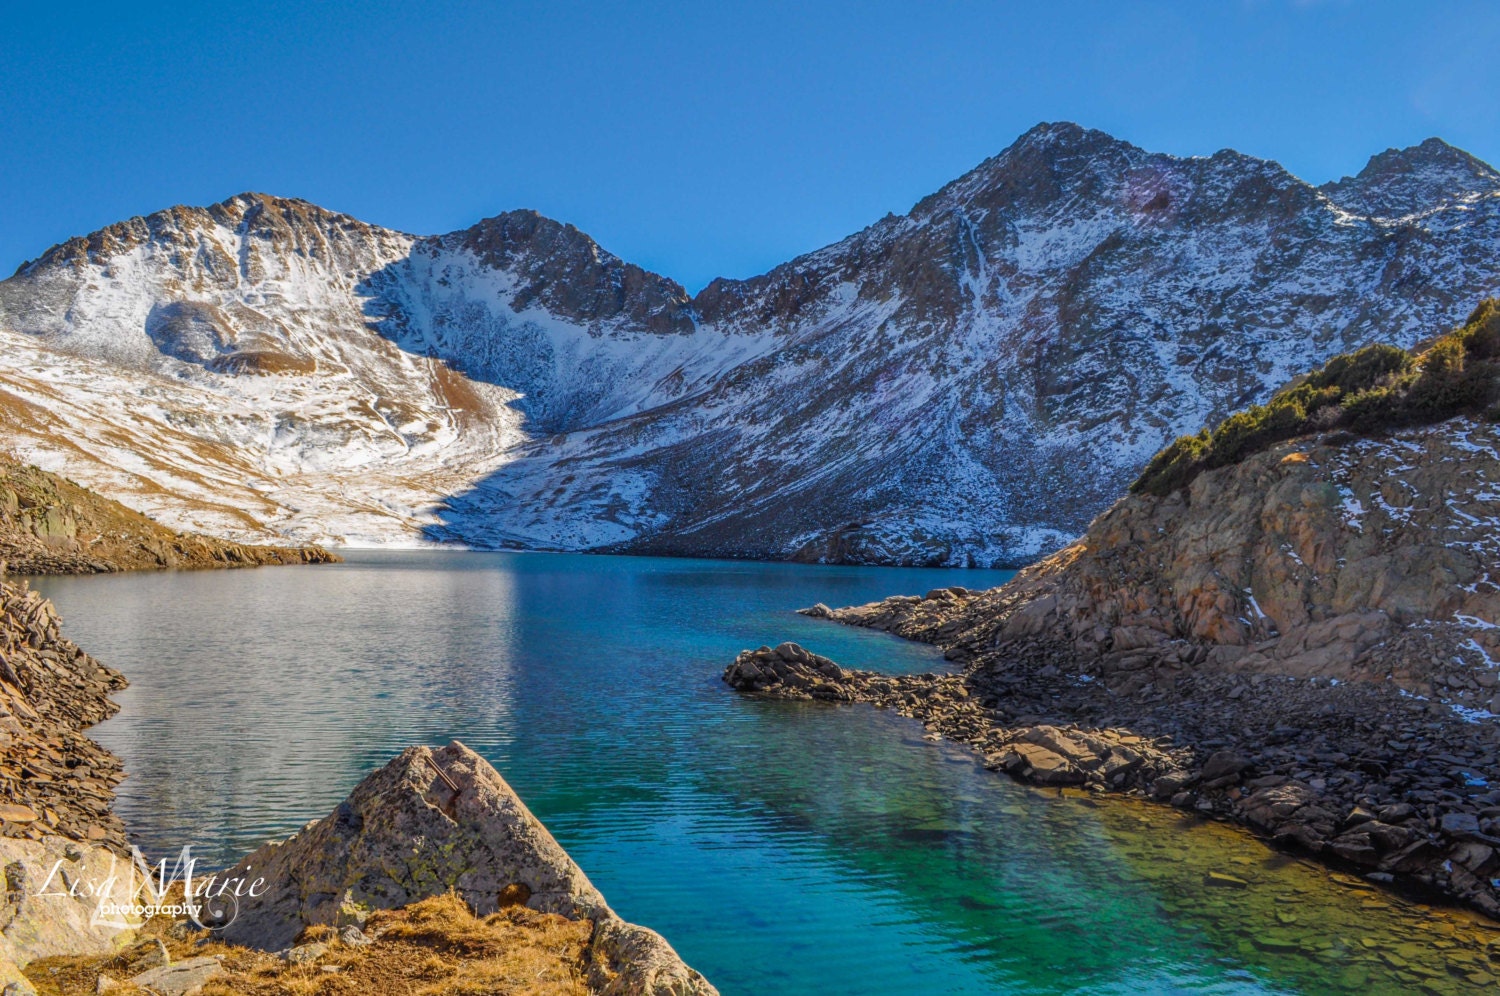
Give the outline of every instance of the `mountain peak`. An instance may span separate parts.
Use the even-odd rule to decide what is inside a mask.
[[[1022,203],[1036,206],[1059,198],[1064,188],[1078,181],[1089,187],[1095,186],[1098,174],[1130,165],[1146,153],[1131,144],[1099,130],[1085,128],[1069,121],[1038,123],[998,154],[916,204],[908,215],[917,219],[954,202],[994,207],[1001,203]]]
[[[1039,123],[1023,134],[1007,148],[985,164],[1028,160],[1034,162],[1052,162],[1076,156],[1092,157],[1107,153],[1139,151],[1134,146],[1103,131],[1084,127],[1069,121]]]
[[[1392,148],[1372,156],[1357,176],[1344,178],[1321,186],[1320,191],[1346,210],[1377,217],[1403,217],[1469,196],[1500,192],[1500,172],[1468,153],[1432,136],[1417,145],[1400,149]]]
[[[1095,130],[1085,128],[1073,122],[1067,121],[1047,122],[1043,120],[1017,138],[1011,147],[1045,145],[1075,142]]]
[[[694,328],[689,296],[679,283],[619,259],[574,225],[554,220],[532,209],[514,209],[484,220],[471,227],[433,240],[445,248],[466,250],[493,268],[512,270],[525,276],[528,289],[513,302],[519,310],[534,301],[565,317],[587,322],[628,318],[658,333],[689,333]]]

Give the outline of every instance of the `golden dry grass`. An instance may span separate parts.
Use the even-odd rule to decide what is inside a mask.
[[[451,895],[423,900],[402,909],[373,914],[365,928],[374,940],[368,947],[345,947],[330,927],[312,927],[303,932],[298,944],[321,943],[328,949],[314,961],[295,965],[269,954],[221,944],[200,931],[172,938],[161,920],[148,924],[146,935],[161,938],[173,960],[218,955],[228,972],[204,986],[202,996],[495,996],[522,994],[541,996],[582,996],[589,992],[583,978],[592,924],[515,906],[478,919],[459,898]],[[50,958],[30,964],[25,971],[42,996],[94,996],[101,973],[122,982],[119,958]],[[116,996],[145,996],[145,991],[127,984],[108,991]]]

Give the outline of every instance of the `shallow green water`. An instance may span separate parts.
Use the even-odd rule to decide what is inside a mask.
[[[920,726],[869,708],[757,702],[728,692],[717,675],[739,649],[792,638],[847,665],[898,672],[944,666],[930,648],[793,614],[813,601],[847,604],[955,583],[984,588],[1004,581],[1004,572],[891,570],[558,555],[363,553],[341,566],[47,580],[37,586],[60,604],[69,635],[132,679],[121,714],[95,731],[128,765],[118,808],[145,848],[174,853],[185,844],[216,864],[329,811],[363,775],[408,744],[460,738],[493,761],[625,917],[659,929],[727,994],[1194,993],[1487,991],[1495,980],[1480,945],[1500,935],[1338,882],[1223,827],[1201,826],[1158,808],[1041,794],[979,769],[965,751],[923,741]],[[1249,882],[1244,890],[1205,887],[1206,871],[1226,871]]]

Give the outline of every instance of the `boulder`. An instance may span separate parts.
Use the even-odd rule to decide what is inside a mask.
[[[196,996],[208,981],[225,973],[224,968],[215,957],[198,957],[155,968],[132,977],[129,983],[141,989],[167,996]]]
[[[261,879],[254,896],[242,895],[235,917],[222,931],[226,941],[271,951],[286,949],[306,926],[347,924],[353,909],[391,909],[452,890],[481,916],[520,899],[530,908],[594,922],[589,982],[598,992],[704,996],[717,992],[702,976],[685,965],[661,935],[619,919],[584,874],[490,764],[456,740],[444,748],[412,747],[364,780],[334,812],[285,841],[262,846],[224,875],[250,884]]]
[[[1061,755],[1043,746],[1022,741],[1012,744],[1009,749],[1017,759],[1015,763],[1005,766],[1027,780],[1043,785],[1078,785],[1086,780],[1086,774]]]
[[[1232,751],[1222,750],[1210,755],[1204,763],[1200,776],[1205,782],[1212,783],[1237,776],[1251,765],[1251,761]]]
[[[292,947],[280,953],[282,959],[292,964],[313,964],[329,950],[327,943],[315,942]]]
[[[853,702],[862,698],[860,682],[868,673],[847,671],[828,658],[810,652],[794,643],[786,642],[773,649],[765,647],[741,652],[723,673],[722,680],[737,690],[773,698]]]
[[[1283,784],[1265,788],[1253,793],[1243,803],[1244,818],[1253,828],[1270,833],[1289,820],[1294,814],[1314,801],[1316,797],[1309,787],[1299,782],[1288,782]]]
[[[49,835],[39,840],[0,838],[0,928],[0,967],[8,962],[22,967],[39,958],[63,955],[112,955],[135,938],[138,921],[95,916],[101,901],[127,905],[132,901],[128,862],[104,847],[88,845]],[[102,890],[100,895],[84,895],[87,886]],[[70,884],[78,884],[80,895],[69,895]]]

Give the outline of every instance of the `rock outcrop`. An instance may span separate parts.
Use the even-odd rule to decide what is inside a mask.
[[[147,569],[172,568],[183,569],[336,562],[339,557],[317,546],[289,547],[245,545],[201,535],[177,533],[132,510],[55,475],[0,457],[0,572],[25,575],[103,573]]]
[[[48,834],[36,839],[0,838],[0,871],[4,897],[0,901],[0,990],[9,993],[8,985],[16,985],[19,992],[27,992],[21,969],[34,960],[61,955],[111,955],[132,940],[140,921],[132,915],[100,914],[106,904],[131,905],[136,899],[128,861],[106,846],[83,843]]]
[[[439,750],[415,746],[363,781],[333,813],[283,842],[265,845],[225,874],[245,881],[264,880],[266,890],[256,897],[244,896],[222,936],[229,942],[267,950],[286,948],[308,925],[358,923],[371,910],[396,908],[452,891],[481,916],[512,904],[592,922],[589,986],[599,993],[680,996],[717,992],[703,977],[686,966],[659,934],[619,919],[587,878],[487,761],[456,741]]]
[[[813,609],[811,613],[941,644],[968,655],[1014,641],[1046,636],[1105,674],[1138,672],[1147,664],[1331,679],[1389,680],[1410,695],[1434,698],[1466,715],[1500,714],[1500,480],[1500,424],[1463,417],[1379,437],[1317,436],[1282,443],[1234,465],[1208,472],[1170,496],[1130,495],[1099,517],[1081,541],[1025,570],[1009,585],[987,592],[942,589],[923,598],[904,596],[845,610]]]
[[[866,684],[879,677],[871,673],[845,670],[829,659],[809,652],[794,643],[787,642],[774,648],[766,647],[740,653],[723,674],[723,680],[735,689],[774,698],[853,702],[864,697]]]
[[[1273,163],[1229,151],[1186,159],[1149,152],[1099,132],[1060,122],[1042,126],[905,212],[749,280],[717,280],[697,294],[612,256],[578,229],[518,210],[448,235],[414,238],[293,200],[247,193],[206,208],[173,208],[58,245],[0,284],[0,405],[6,442],[31,460],[124,500],[172,526],[250,541],[463,541],[469,545],[926,565],[1021,564],[1079,534],[1166,441],[1256,400],[1325,357],[1380,339],[1406,345],[1460,320],[1476,299],[1500,290],[1500,173],[1438,140],[1378,155],[1361,175],[1317,189]]]
[[[1287,441],[1202,475],[1167,497],[1131,494],[1095,520],[1083,539],[990,592],[945,589],[844,609],[815,606],[807,614],[933,643],[964,664],[960,696],[942,693],[942,682],[895,706],[982,750],[995,766],[1044,784],[1070,783],[1137,792],[1198,812],[1238,821],[1286,845],[1383,880],[1443,893],[1500,918],[1500,577],[1500,424],[1465,417],[1368,438],[1326,434]],[[1110,774],[1094,740],[1114,731],[1139,736],[1161,754],[1155,761]],[[1055,725],[1065,740],[1038,730]]]

